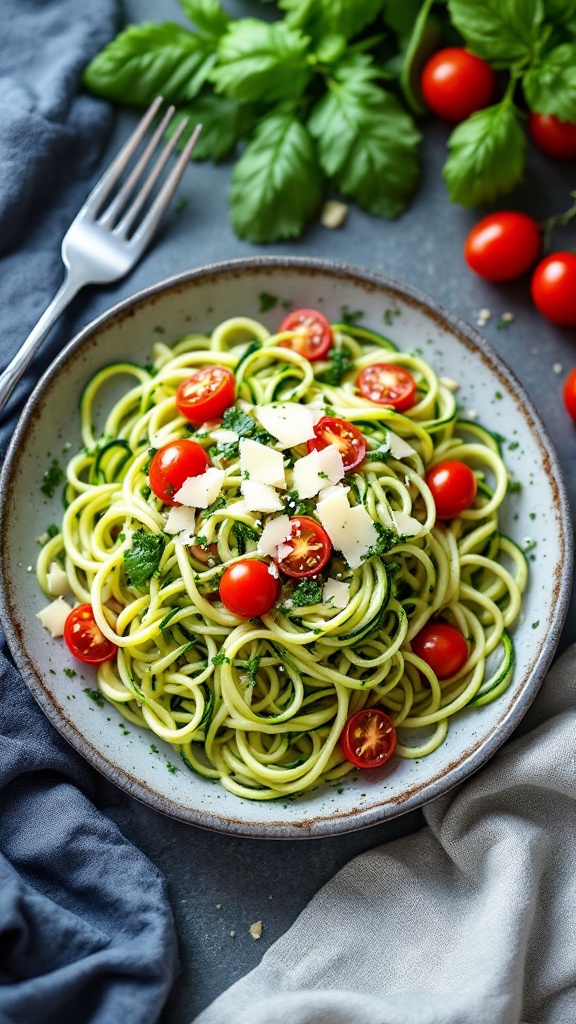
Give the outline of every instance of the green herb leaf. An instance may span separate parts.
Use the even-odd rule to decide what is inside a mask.
[[[303,579],[294,590],[291,596],[293,606],[299,607],[318,604],[322,602],[322,585],[317,581],[310,579]]]
[[[307,58],[310,40],[299,31],[291,28],[283,22],[268,23],[252,18],[245,18],[231,23],[227,32],[221,39],[218,48],[218,66],[214,68],[210,77],[218,92],[223,92],[231,98],[242,103],[265,100],[271,102],[298,98],[306,87],[312,74]]]
[[[373,522],[378,534],[378,539],[375,544],[370,547],[364,556],[361,557],[363,562],[375,556],[379,557],[386,553],[396,546],[403,539],[393,530],[384,526],[378,522]]]
[[[43,481],[40,489],[43,494],[49,498],[53,496],[57,487],[65,478],[65,473],[56,459],[53,459],[49,468],[44,474]]]
[[[261,662],[263,655],[256,655],[248,659],[246,666],[247,673],[252,684],[256,683],[256,674],[258,670],[260,662]]]
[[[348,39],[356,35],[369,24],[375,20],[382,7],[382,0],[311,0],[279,0],[279,7],[288,13],[287,20],[289,24],[296,25],[310,31],[317,39],[332,34],[339,34]]]
[[[353,361],[353,355],[346,346],[338,347],[333,347],[330,349],[328,357],[330,364],[329,368],[322,373],[318,375],[317,379],[323,383],[334,386],[338,386],[352,365]]]
[[[230,21],[230,17],[217,0],[180,0],[180,4],[184,13],[195,26],[203,33],[214,36],[219,37],[227,30]]]
[[[84,72],[83,83],[95,94],[117,101],[138,105],[148,105],[159,94],[168,102],[182,103],[194,98],[199,92],[216,60],[213,43],[205,37],[172,23],[156,24],[146,23],[129,27],[120,34],[92,60]]]
[[[232,406],[224,411],[222,424],[222,428],[234,431],[241,437],[248,437],[257,429],[257,424],[253,417],[249,415],[242,410]]]
[[[462,35],[469,48],[478,56],[488,61],[498,68],[506,67],[531,57],[543,39],[544,0],[448,0],[448,8],[453,24]]]
[[[285,510],[289,516],[302,515],[311,515],[315,513],[316,509],[316,503],[309,499],[301,499],[297,491],[293,489],[286,491],[285,498],[286,503]]]
[[[235,521],[232,527],[232,532],[235,538],[239,556],[242,555],[247,551],[247,542],[250,541],[257,543],[259,539],[259,534],[252,528],[246,524],[240,521]]]
[[[200,520],[202,521],[207,519],[216,511],[220,509],[225,507],[227,503],[225,497],[221,494],[214,502],[205,509],[200,512]]]
[[[355,60],[346,60],[336,69],[327,93],[313,109],[309,123],[310,132],[317,141],[320,162],[326,174],[333,179],[343,194],[354,198],[362,207],[381,216],[393,218],[404,210],[416,184],[419,172],[418,155],[420,135],[412,120],[396,99],[373,82],[374,68]]]
[[[133,534],[131,548],[124,552],[124,566],[130,584],[138,588],[142,589],[148,581],[158,570],[165,543],[164,537],[160,534],[146,534],[142,528]]]
[[[209,159],[217,163],[229,156],[238,141],[251,131],[256,121],[256,113],[252,105],[241,105],[225,96],[216,96],[208,93],[200,96],[191,103],[181,107],[173,118],[166,134],[169,138],[175,131],[183,118],[188,117],[188,124],[180,137],[178,148],[182,150],[198,123],[202,124],[202,130],[193,151],[192,158],[200,161]]]
[[[444,167],[444,175],[452,201],[471,206],[491,201],[498,195],[511,191],[522,179],[524,168],[526,140],[517,108],[508,101],[479,111],[456,127],[449,139],[450,156]]]
[[[564,121],[576,121],[576,43],[557,46],[546,54],[541,64],[529,69],[524,76],[523,85],[525,96],[530,109],[542,114],[551,114]]]
[[[231,191],[231,213],[233,227],[240,237],[257,244],[298,236],[308,220],[318,208],[322,195],[322,178],[312,142],[304,126],[288,112],[276,111],[263,119],[243,155],[234,168]]]

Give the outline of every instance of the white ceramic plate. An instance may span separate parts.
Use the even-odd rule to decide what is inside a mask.
[[[518,380],[476,332],[423,296],[391,279],[336,263],[275,257],[233,261],[192,271],[158,284],[115,307],[80,333],[51,366],[32,395],[16,431],[3,470],[1,483],[3,554],[2,616],[10,648],[29,688],[52,723],[89,762],[127,792],[164,813],[203,827],[241,835],[284,838],[325,836],[364,827],[415,808],[447,791],[485,763],[518,724],[534,697],[552,659],[566,612],[571,579],[572,541],[567,499],[556,454],[534,407]],[[322,309],[330,320],[342,319],[342,310],[363,311],[362,324],[389,335],[401,349],[419,348],[437,372],[460,381],[458,399],[463,410],[475,409],[481,422],[504,437],[506,462],[521,491],[508,495],[502,516],[504,530],[522,546],[531,546],[531,579],[515,634],[517,663],[511,685],[501,698],[484,708],[465,711],[453,719],[445,745],[419,762],[399,760],[377,772],[365,772],[334,787],[323,787],[294,800],[263,803],[240,800],[217,785],[191,774],[169,747],[144,730],[128,725],[109,704],[99,707],[83,690],[95,685],[88,666],[73,679],[63,672],[75,666],[62,641],[52,640],[35,615],[46,602],[30,569],[39,553],[36,539],[59,514],[59,498],[44,499],[40,490],[43,475],[54,456],[65,462],[64,446],[79,446],[78,401],[85,382],[99,367],[120,358],[145,363],[158,336],[168,344],[193,331],[207,332],[223,319],[240,314],[261,318],[272,330],[278,325],[283,303]],[[262,294],[278,297],[277,306],[261,314]]]

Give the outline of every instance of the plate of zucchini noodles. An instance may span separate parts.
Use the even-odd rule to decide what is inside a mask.
[[[294,258],[256,257],[203,267],[164,281],[122,302],[83,330],[60,354],[35,389],[16,430],[2,473],[2,619],[13,656],[36,700],[57,729],[90,763],[131,795],[168,814],[202,827],[248,836],[288,838],[324,836],[367,826],[423,805],[478,770],[520,723],[551,662],[565,616],[571,579],[572,542],[567,499],[558,461],[543,424],[518,379],[475,331],[426,297],[385,276],[337,263]]]

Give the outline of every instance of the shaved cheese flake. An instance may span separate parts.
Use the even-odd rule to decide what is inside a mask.
[[[319,499],[322,500],[332,497],[336,494],[346,494],[350,491],[350,487],[339,483],[334,485],[330,484],[323,487],[319,494]]]
[[[405,440],[391,431],[388,431],[387,440],[388,448],[391,454],[394,458],[399,460],[417,454],[414,448],[409,445]]]
[[[331,444],[318,452],[321,472],[325,473],[332,484],[337,484],[344,476],[345,472],[341,453],[335,445]]]
[[[327,480],[332,484],[336,484],[344,475],[344,469],[341,454],[335,446],[330,445],[320,451],[314,450],[306,456],[295,461],[294,468],[294,487],[300,498],[311,498],[324,488]]]
[[[282,544],[290,538],[292,527],[290,522],[290,518],[286,515],[281,515],[269,520],[264,528],[258,543],[258,553],[276,558],[278,546]]]
[[[241,489],[248,511],[274,512],[283,510],[283,504],[279,496],[272,486],[260,482],[246,480],[241,483]]]
[[[187,478],[181,487],[174,495],[174,500],[182,505],[190,507],[205,509],[215,501],[220,493],[225,475],[225,471],[214,467],[208,467],[202,474]]]
[[[240,464],[242,478],[276,487],[285,488],[286,484],[283,456],[279,451],[247,438],[242,438],[240,442]]]
[[[328,578],[323,588],[322,599],[324,603],[331,602],[335,608],[345,608],[349,600],[349,592],[350,588],[348,583]]]
[[[258,419],[261,424],[271,435],[277,439],[282,448],[294,447],[314,437],[314,412],[306,406],[289,402],[276,405],[266,405],[258,407],[255,411]]]
[[[422,525],[417,519],[402,511],[393,511],[392,516],[398,533],[404,536],[414,536],[422,531]]]
[[[195,509],[183,505],[172,507],[168,513],[166,521],[164,525],[164,532],[173,535],[178,534],[184,530],[194,530],[196,513]]]
[[[71,590],[67,574],[57,562],[51,562],[47,577],[47,585],[50,595],[55,596],[63,596]]]
[[[349,565],[353,568],[359,567],[370,548],[378,541],[378,533],[370,515],[364,506],[350,507],[344,488],[319,502],[317,506],[317,514],[334,547],[341,551]]]
[[[56,600],[39,612],[36,616],[41,622],[43,627],[49,631],[52,637],[61,637],[64,632],[64,626],[67,618],[73,609],[60,595]]]

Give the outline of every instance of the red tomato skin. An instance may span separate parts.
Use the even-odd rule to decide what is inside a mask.
[[[221,601],[229,611],[245,618],[256,618],[266,613],[272,608],[278,597],[280,589],[279,582],[270,572],[268,563],[257,559],[244,559],[236,562],[226,568],[220,580],[219,593]]]
[[[375,708],[368,708],[355,713],[347,720],[340,738],[341,747],[345,758],[357,767],[363,769],[370,769],[382,767],[391,757],[396,745],[396,734],[393,721],[385,712]],[[374,743],[370,745],[373,755],[363,751],[363,745],[371,735],[374,739]]]
[[[462,48],[452,47],[435,52],[425,64],[421,78],[421,88],[425,103],[436,115],[452,123],[463,121],[476,111],[489,105],[494,97],[496,84],[494,72],[488,63]]]
[[[308,452],[315,450],[321,451],[330,444],[335,444],[341,455],[345,472],[349,472],[357,467],[364,460],[366,453],[366,441],[360,430],[347,421],[335,417],[325,416],[320,419],[314,428],[315,438],[307,442]],[[329,440],[331,433],[342,439],[341,443]]]
[[[64,639],[69,650],[75,658],[89,664],[101,664],[115,657],[118,648],[100,630],[95,620],[93,610],[90,604],[83,604],[73,609],[67,617],[64,627]]]
[[[555,159],[567,160],[576,158],[576,123],[565,121],[561,121],[553,115],[546,115],[533,112],[529,114],[528,126],[531,137],[540,150],[549,156]]]
[[[469,233],[465,242],[464,251],[465,260],[470,268],[482,278],[495,282],[510,280],[520,276],[531,268],[540,254],[542,241],[539,225],[534,219],[525,214],[514,211],[501,211],[487,216],[478,222]]]
[[[301,337],[278,342],[279,347],[291,348],[307,358],[311,363],[325,358],[333,342],[333,335],[331,325],[324,315],[318,311],[311,309],[302,309],[289,313],[281,322],[278,333],[300,330]]]
[[[288,555],[282,559],[276,559],[276,564],[283,573],[293,578],[303,578],[316,575],[322,570],[329,560],[331,552],[331,543],[328,535],[322,526],[309,516],[296,516],[291,518],[292,528],[292,537],[297,539],[297,532],[309,535],[315,545],[313,564],[306,568],[301,568],[297,557],[298,551],[298,544],[294,548],[294,554]]]
[[[563,399],[566,410],[571,418],[576,422],[576,367],[569,374],[564,384],[563,391]]]
[[[426,475],[425,479],[434,499],[438,519],[451,519],[463,512],[473,504],[477,489],[477,481],[471,469],[466,464],[456,460],[445,460],[432,468]]]
[[[562,326],[576,326],[576,255],[567,251],[561,251],[550,255],[541,261],[534,271],[531,282],[531,292],[534,303],[541,314],[553,323]]]
[[[357,380],[357,385],[363,397],[372,402],[392,408],[398,412],[405,412],[414,405],[416,397],[416,381],[410,372],[402,366],[390,363],[374,363],[364,368],[360,373]],[[395,378],[395,384],[386,385],[384,382],[386,377]],[[376,397],[377,391],[381,391],[381,398]]]
[[[194,372],[191,376],[180,383],[177,389],[175,401],[178,411],[189,422],[197,427],[212,419],[218,419],[235,401],[235,380],[233,372],[224,366],[212,366],[202,368]],[[202,398],[202,389],[206,392]],[[197,391],[201,392],[195,396]]]
[[[193,476],[201,475],[211,463],[202,446],[193,441],[186,439],[181,439],[169,443],[159,449],[152,458],[149,469],[149,476],[150,486],[155,495],[168,505],[174,506],[180,504],[173,499],[173,494],[178,491],[186,479]]]
[[[413,653],[423,660],[434,672],[440,681],[456,674],[463,666],[468,658],[468,648],[467,641],[459,630],[447,623],[441,622],[428,622],[414,638],[411,645]]]

